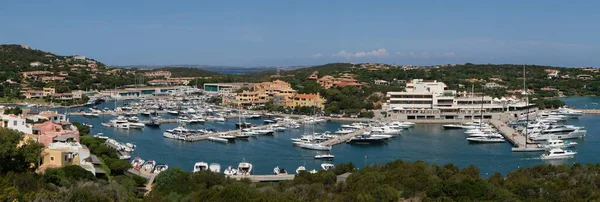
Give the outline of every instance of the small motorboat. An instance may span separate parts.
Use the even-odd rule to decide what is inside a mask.
[[[211,163],[209,166],[209,170],[212,172],[216,173],[220,173],[220,164],[216,163]]]
[[[227,143],[230,141],[227,139],[219,137],[214,137],[214,136],[212,137],[208,137],[207,139],[211,140],[211,141],[223,143]]]
[[[236,136],[234,135],[224,134],[222,134],[217,137],[229,140],[235,140],[236,138]]]
[[[166,164],[159,164],[155,166],[154,173],[157,174],[168,169],[168,165]]]
[[[241,133],[236,133],[235,136],[237,138],[243,139],[247,139],[251,137],[252,135],[248,133],[240,132]]]
[[[326,171],[331,169],[335,167],[333,164],[326,163],[322,163],[324,164],[321,164],[321,168]]]
[[[304,166],[299,166],[296,170],[296,174],[301,174],[299,173],[304,171],[305,173],[306,169]]]
[[[334,155],[330,154],[318,154],[313,157],[316,159],[331,160],[335,157]]]
[[[145,162],[144,160],[138,157],[134,158],[131,163],[132,167],[137,168],[141,167]]]
[[[470,137],[465,139],[468,141],[474,143],[504,143],[505,141],[506,140],[502,137],[492,136],[487,136],[483,137]]]
[[[229,176],[233,175],[237,175],[237,170],[232,167],[233,166],[229,166],[224,170],[224,174]]]
[[[573,157],[578,153],[570,150],[563,150],[559,148],[554,148],[544,154],[543,154],[539,157],[544,160],[561,159],[573,158]]]
[[[286,170],[283,168],[279,168],[278,166],[276,167],[275,167],[273,171],[275,175],[286,174],[288,174]]]
[[[196,172],[205,171],[203,170],[208,170],[208,166],[209,167],[207,163],[205,162],[196,162],[193,169],[194,174]]]
[[[238,164],[238,171],[237,173],[241,175],[251,175],[251,173],[253,166],[252,164],[244,161],[243,161]]]

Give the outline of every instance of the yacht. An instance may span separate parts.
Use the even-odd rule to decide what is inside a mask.
[[[238,173],[236,169],[235,170],[232,166],[228,166],[224,171],[224,174],[229,176],[233,175],[237,175],[237,173]]]
[[[465,139],[468,141],[474,143],[501,143],[505,142],[505,139],[503,137],[491,136],[486,136],[482,137],[470,137]]]
[[[273,171],[275,175],[286,174],[288,174],[286,170],[283,168],[279,168],[278,166],[276,167],[275,167]]]
[[[225,122],[226,120],[225,118],[221,117],[209,117],[205,120],[209,121],[218,122]]]
[[[145,162],[144,160],[138,157],[134,158],[134,160],[132,160],[131,164],[133,168],[140,168]]]
[[[144,123],[131,123],[130,121],[129,126],[129,128],[132,129],[142,129],[146,126],[145,125]]]
[[[247,162],[246,162],[242,161],[244,162],[239,163],[238,168],[238,174],[243,175],[251,175],[251,173],[253,165]]]
[[[562,140],[558,140],[548,139],[546,143],[547,144],[543,144],[544,147],[548,149],[559,148],[569,148],[577,146],[579,144],[576,142],[566,141]]]
[[[552,114],[560,115],[565,116],[569,118],[577,118],[583,115],[584,114],[583,111],[579,110],[569,109],[568,107],[564,106],[565,107],[560,107],[559,109],[549,112]]]
[[[500,134],[495,132],[482,132],[480,133],[475,133],[469,134],[469,137],[494,137],[500,138],[504,137]]]
[[[156,165],[154,170],[154,174],[157,174],[168,169],[168,165],[166,164],[160,164]]]
[[[196,172],[205,171],[203,170],[208,170],[208,164],[205,162],[196,162],[194,166],[193,172],[195,173]]]
[[[279,132],[284,131],[288,128],[275,124],[273,125],[272,125],[270,129],[277,132]]]
[[[135,116],[130,117],[126,118],[127,120],[128,121],[132,123],[136,123],[139,122],[139,118]]]
[[[241,134],[249,136],[256,136],[257,134],[257,133],[250,129],[242,129],[240,132]]]
[[[387,126],[382,126],[384,127],[373,127],[371,128],[371,132],[375,134],[395,135],[399,135],[401,134],[401,130],[399,129],[393,129]]]
[[[331,169],[335,167],[334,164],[327,163],[323,163],[322,165],[321,163],[321,168],[326,171]]]
[[[264,124],[273,124],[278,122],[273,120],[268,119],[264,119],[266,120],[263,120]]]
[[[533,133],[529,135],[530,139],[534,141],[542,141],[550,139],[564,140],[567,139],[576,139],[581,138],[585,136],[587,132],[586,130],[582,130],[571,128],[564,127],[562,128],[556,128],[543,130],[539,132],[533,132]]]
[[[296,174],[300,174],[300,172],[305,171],[306,171],[306,168],[303,166],[299,166],[296,170]]]
[[[225,134],[221,134],[217,137],[229,140],[235,140],[236,138],[236,136],[234,135]]]
[[[346,128],[342,128],[334,132],[337,134],[341,134],[343,135],[345,134],[349,134],[355,131],[357,130],[355,130]]]
[[[360,134],[362,135],[357,135],[351,138],[348,142],[348,143],[355,144],[374,144],[385,143],[387,139],[387,138],[375,136],[373,136],[369,134]]]
[[[220,164],[216,163],[211,163],[209,166],[209,170],[212,172],[216,173],[220,173]]]
[[[305,149],[315,150],[326,151],[330,151],[332,147],[331,146],[327,146],[317,143],[299,143],[298,146]]]
[[[152,118],[149,122],[144,123],[145,126],[150,127],[156,128],[160,127],[160,123],[157,119]]]
[[[226,143],[230,142],[229,141],[229,140],[224,138],[212,136],[210,137],[207,138],[207,139],[215,142]]]
[[[330,160],[334,158],[335,156],[331,154],[318,154],[313,157],[316,159]]]
[[[563,150],[559,148],[554,148],[544,154],[543,154],[539,157],[544,160],[557,159],[561,159],[572,158],[578,153],[570,150]]]
[[[167,111],[168,114],[175,115],[179,115],[179,112],[174,110],[170,110],[172,111]]]
[[[235,136],[237,138],[243,139],[247,139],[251,137],[252,135],[250,133],[246,133],[240,132],[241,133],[236,133]]]
[[[342,125],[341,126],[342,128],[351,129],[358,130],[364,128],[364,126],[360,123],[353,123],[349,125],[348,124]]]
[[[252,129],[252,131],[258,135],[270,135],[274,134],[274,131],[269,129]]]
[[[196,131],[187,129],[186,128],[182,126],[179,126],[173,129],[167,130],[164,133],[163,131],[163,136],[166,138],[178,139],[183,140],[188,136],[196,135],[200,134]]]
[[[146,171],[153,171],[155,166],[156,166],[156,162],[153,160],[149,160],[145,162],[142,166],[142,168]]]
[[[414,127],[415,125],[415,123],[411,122],[401,121],[403,122],[395,121],[390,123],[389,122],[388,126],[394,126],[399,127],[404,129]]]
[[[496,130],[492,128],[477,128],[475,129],[467,129],[469,130],[465,131],[465,134],[471,134],[480,133],[491,132],[495,132]]]

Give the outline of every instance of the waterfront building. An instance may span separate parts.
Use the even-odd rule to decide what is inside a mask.
[[[19,115],[19,116],[13,114],[3,115],[5,114],[1,115],[2,121],[0,125],[1,127],[19,131],[25,134],[32,134],[33,132],[31,124],[28,124],[23,116]]]
[[[39,90],[24,90],[26,91],[22,92],[25,97],[25,98],[30,99],[37,99],[44,98],[44,92]]]
[[[39,136],[37,141],[46,146],[47,146],[54,142],[73,142],[71,141],[79,142],[79,132],[77,128],[70,123],[65,121],[58,123],[54,123],[51,121],[47,121],[40,124],[35,124],[33,127],[33,133]]]
[[[297,107],[315,107],[319,109],[324,109],[325,99],[321,97],[319,93],[316,94],[297,94],[287,99],[285,103],[285,107],[288,108],[294,109]]]
[[[479,119],[483,110],[483,118],[497,118],[506,112],[514,111],[516,115],[523,113],[522,110],[532,106],[518,100],[512,99],[500,99],[473,93],[457,93],[456,90],[450,90],[447,85],[442,82],[433,80],[413,79],[412,81],[408,81],[404,92],[388,92],[386,96],[386,103],[381,107],[388,112],[388,117],[400,119]]]
[[[89,149],[83,145],[77,142],[57,142],[55,143],[48,144],[46,148],[42,152],[42,163],[38,169],[39,172],[43,172],[49,168],[58,168],[66,166],[73,165],[79,166],[95,175],[96,174],[96,170],[92,162],[92,156]]]
[[[225,96],[229,96],[234,95],[234,93],[238,90],[242,88],[246,88],[251,89],[254,85],[254,83],[206,83],[203,85],[204,91],[205,93],[214,95],[215,94]]]

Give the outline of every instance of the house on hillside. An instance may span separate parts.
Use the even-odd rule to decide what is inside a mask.
[[[588,80],[593,79],[593,76],[588,74],[580,74],[576,76],[577,79],[584,80]]]

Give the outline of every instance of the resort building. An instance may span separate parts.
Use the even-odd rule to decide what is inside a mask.
[[[501,99],[484,96],[480,94],[468,93],[457,94],[456,90],[450,90],[446,84],[435,80],[431,81],[419,79],[414,79],[406,83],[406,88],[404,92],[388,92],[386,96],[386,103],[381,107],[388,111],[388,116],[399,119],[469,119],[482,117],[480,116],[483,109],[484,118],[491,118],[495,116],[499,116],[504,112],[522,110],[532,106],[515,99]]]
[[[204,91],[204,93],[209,94],[213,94],[223,95],[227,96],[234,95],[235,91],[236,91],[242,88],[246,88],[250,89],[254,87],[254,83],[207,83],[203,85]]]
[[[323,109],[324,107],[325,102],[324,98],[321,97],[319,93],[315,94],[297,94],[287,99],[285,103],[285,107],[294,109],[297,107],[315,107],[319,109]]]
[[[157,77],[170,78],[171,76],[171,72],[167,71],[151,71],[153,72],[148,72],[144,73],[144,76],[150,78],[159,78]]]
[[[507,87],[494,82],[488,82],[490,83],[486,83],[483,87],[488,89],[499,88],[505,88]]]
[[[339,87],[341,88],[347,86],[355,86],[359,88],[361,88],[364,84],[365,83],[361,83],[354,79],[348,78],[335,78],[331,76],[327,75],[317,80],[320,85],[326,89]]]
[[[6,115],[2,114],[4,115],[1,115],[2,120],[1,127],[16,130],[25,134],[31,134],[33,133],[32,126],[26,122],[26,119],[20,115],[19,116],[12,114]]]
[[[93,155],[90,154],[90,150],[84,145],[77,142],[56,142],[48,145],[42,152],[42,163],[38,169],[38,171],[43,172],[49,168],[58,168],[66,166],[73,165],[79,166],[90,172],[95,175],[96,174],[96,170],[93,163],[91,163]]]
[[[269,101],[270,97],[266,94],[262,92],[252,91],[245,91],[245,90],[240,93],[237,93],[235,96],[223,97],[223,104],[232,104],[232,105],[245,107],[250,106],[263,105]]]
[[[59,124],[49,121],[39,124],[35,124],[33,127],[33,133],[39,136],[37,141],[46,146],[47,146],[55,142],[79,142],[79,132],[75,126],[68,122],[62,122]]]
[[[586,80],[593,79],[593,76],[588,74],[580,74],[576,76],[576,78],[582,80]]]
[[[254,88],[253,90],[257,92],[261,92],[268,95],[268,96],[272,97],[275,95],[284,95],[291,96],[295,94],[296,90],[292,89],[290,84],[284,81],[278,80],[276,80],[272,82],[265,82],[254,84]]]
[[[37,99],[44,98],[44,92],[39,90],[24,90],[26,91],[22,92],[25,97],[25,98],[30,99]]]

